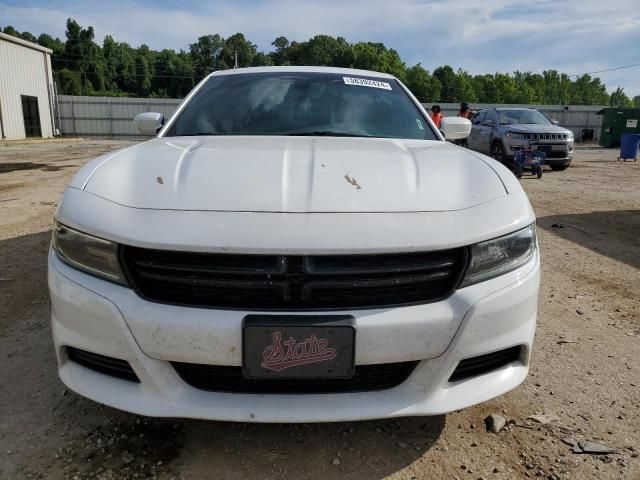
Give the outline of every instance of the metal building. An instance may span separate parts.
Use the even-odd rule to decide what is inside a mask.
[[[0,139],[23,139],[29,137],[53,137],[55,132],[54,95],[51,62],[51,50],[38,45],[0,32]]]

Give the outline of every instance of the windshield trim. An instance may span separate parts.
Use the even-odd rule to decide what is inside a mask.
[[[368,71],[358,71],[363,76],[368,76],[372,78],[384,79],[388,81],[395,81],[403,92],[413,104],[427,126],[433,134],[435,138],[424,141],[446,141],[442,133],[432,122],[430,117],[424,107],[404,84],[395,76],[382,74],[380,72]],[[165,123],[155,138],[171,138],[166,135],[185,109],[202,88],[208,83],[213,76],[234,75],[250,74],[255,72],[239,72],[235,70],[212,72],[201,80],[182,101],[174,112]],[[375,138],[403,140],[421,140],[401,137],[385,137],[375,136],[341,135],[340,138]],[[336,74],[332,69],[312,71],[298,70],[291,69],[289,73],[319,73]],[[252,135],[242,134],[245,136],[266,136],[263,134],[258,134]],[[240,136],[238,135],[228,134],[220,135],[214,136]],[[278,69],[274,68],[273,73],[279,73]],[[285,134],[277,136],[293,136]],[[316,137],[313,134],[308,136]],[[264,73],[270,73],[266,71]]]

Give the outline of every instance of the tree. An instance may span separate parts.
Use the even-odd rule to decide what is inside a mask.
[[[98,45],[94,43],[94,32],[93,27],[82,28],[75,20],[68,18],[67,23],[65,50],[62,55],[67,68],[78,73],[83,87],[83,94],[89,94],[95,91],[102,92],[105,90],[105,83],[104,74],[105,68],[102,50]]]
[[[274,65],[286,65],[288,61],[287,56],[287,51],[289,47],[289,41],[285,36],[280,36],[273,41],[271,45],[275,47],[275,51],[269,54],[271,58]]]
[[[230,68],[223,62],[222,53],[225,46],[225,41],[220,35],[216,34],[199,37],[196,43],[190,45],[190,53],[195,75],[201,78],[214,71],[221,68]]]
[[[354,59],[351,45],[342,37],[335,38],[327,35],[316,35],[307,41],[296,45],[296,47],[287,52],[287,56],[294,64],[301,65],[309,65],[350,67]]]
[[[20,34],[16,31],[14,27],[9,25],[4,28],[3,33],[16,37],[20,38]]]
[[[242,33],[237,33],[225,39],[222,51],[222,58],[223,64],[230,68],[234,67],[236,55],[237,55],[238,67],[248,67],[253,65],[254,58],[257,53],[257,46],[246,39]]]
[[[68,69],[65,68],[55,73],[55,80],[58,86],[59,92],[69,95],[83,95],[83,89],[79,74]]]
[[[377,42],[349,42],[344,38],[320,34],[303,41],[291,41],[283,36],[276,37],[272,43],[273,51],[262,52],[240,32],[225,39],[219,34],[203,35],[185,51],[168,50],[156,51],[143,44],[137,48],[106,35],[101,46],[96,44],[93,26],[83,27],[76,20],[69,18],[66,24],[65,40],[61,40],[45,33],[36,36],[29,32],[20,32],[8,24],[2,31],[7,34],[37,43],[52,50],[52,67],[60,94],[111,95],[123,95],[184,97],[199,80],[215,70],[234,68],[236,53],[239,66],[296,65],[320,65],[358,68],[389,73],[401,79],[421,101],[544,104],[578,104],[591,105],[640,106],[640,95],[630,99],[620,87],[610,95],[601,80],[587,75],[571,77],[556,70],[546,70],[541,73],[521,72],[472,75],[462,69],[455,70],[449,65],[439,66],[431,74],[419,64],[407,67],[397,51]]]
[[[619,87],[610,95],[610,106],[617,107],[630,107],[634,104],[624,92],[623,88]]]
[[[461,102],[475,102],[479,99],[474,89],[472,77],[466,71],[459,69],[455,77],[454,86],[455,98]]]
[[[137,89],[136,94],[143,97],[148,96],[151,90],[151,77],[152,77],[147,58],[145,57],[143,53],[139,53],[136,57],[135,62],[135,73],[137,85]]]
[[[382,43],[364,42],[359,42],[353,45],[353,67],[387,73],[394,75],[403,81],[406,74],[406,67],[395,50],[386,48]]]
[[[457,101],[455,79],[456,75],[452,67],[447,65],[436,68],[433,72],[433,76],[440,82],[441,88],[440,101],[447,102],[453,102]]]
[[[416,97],[422,102],[434,102],[439,100],[440,96],[440,83],[438,79],[432,76],[418,63],[407,70],[406,81],[407,86]]]

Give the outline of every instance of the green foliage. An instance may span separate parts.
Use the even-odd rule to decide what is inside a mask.
[[[611,94],[610,99],[610,106],[617,107],[633,107],[633,101],[624,93],[623,89],[619,87]],[[637,98],[639,97],[634,97]]]
[[[640,107],[640,95],[630,99],[620,87],[609,95],[600,79],[585,75],[574,77],[552,70],[546,70],[541,74],[529,72],[499,73],[473,76],[466,71],[446,65],[437,68],[431,73],[418,64],[408,68],[397,52],[381,43],[367,42],[349,43],[345,38],[326,35],[317,35],[304,42],[289,41],[284,35],[274,39],[272,52],[261,52],[240,32],[227,38],[214,34],[199,37],[187,52],[168,49],[156,52],[145,45],[135,48],[126,43],[118,42],[108,35],[101,46],[95,42],[93,27],[82,28],[74,19],[67,19],[66,40],[62,41],[47,34],[36,36],[28,32],[18,32],[11,26],[4,27],[3,32],[41,45],[52,50],[52,65],[59,92],[63,94],[166,97],[177,98],[184,97],[201,79],[214,70],[234,68],[236,55],[239,67],[277,65],[321,65],[363,69],[390,73],[404,82],[421,102],[460,102],[544,104],[572,104],[626,106]]]
[[[440,81],[435,77],[429,74],[419,63],[407,70],[406,79],[406,85],[421,102],[437,102],[441,97],[440,93],[441,89]]]
[[[68,69],[64,68],[65,69],[60,70],[55,73],[55,80],[58,86],[58,91],[70,95],[83,95],[82,83],[79,74]]]

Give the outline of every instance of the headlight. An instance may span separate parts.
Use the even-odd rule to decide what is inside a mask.
[[[481,282],[498,276],[514,270],[523,265],[533,257],[536,249],[536,242],[535,225],[531,224],[527,227],[508,235],[476,244],[471,247],[471,259],[460,288]]]
[[[574,133],[571,131],[570,130],[567,134],[567,139],[570,140],[574,140]]]
[[[512,139],[524,139],[524,135],[525,134],[508,131],[504,133],[506,137]]]
[[[118,259],[118,247],[116,243],[88,235],[55,222],[52,239],[52,247],[60,260],[73,267],[95,276],[117,283],[125,285],[127,284]]]

